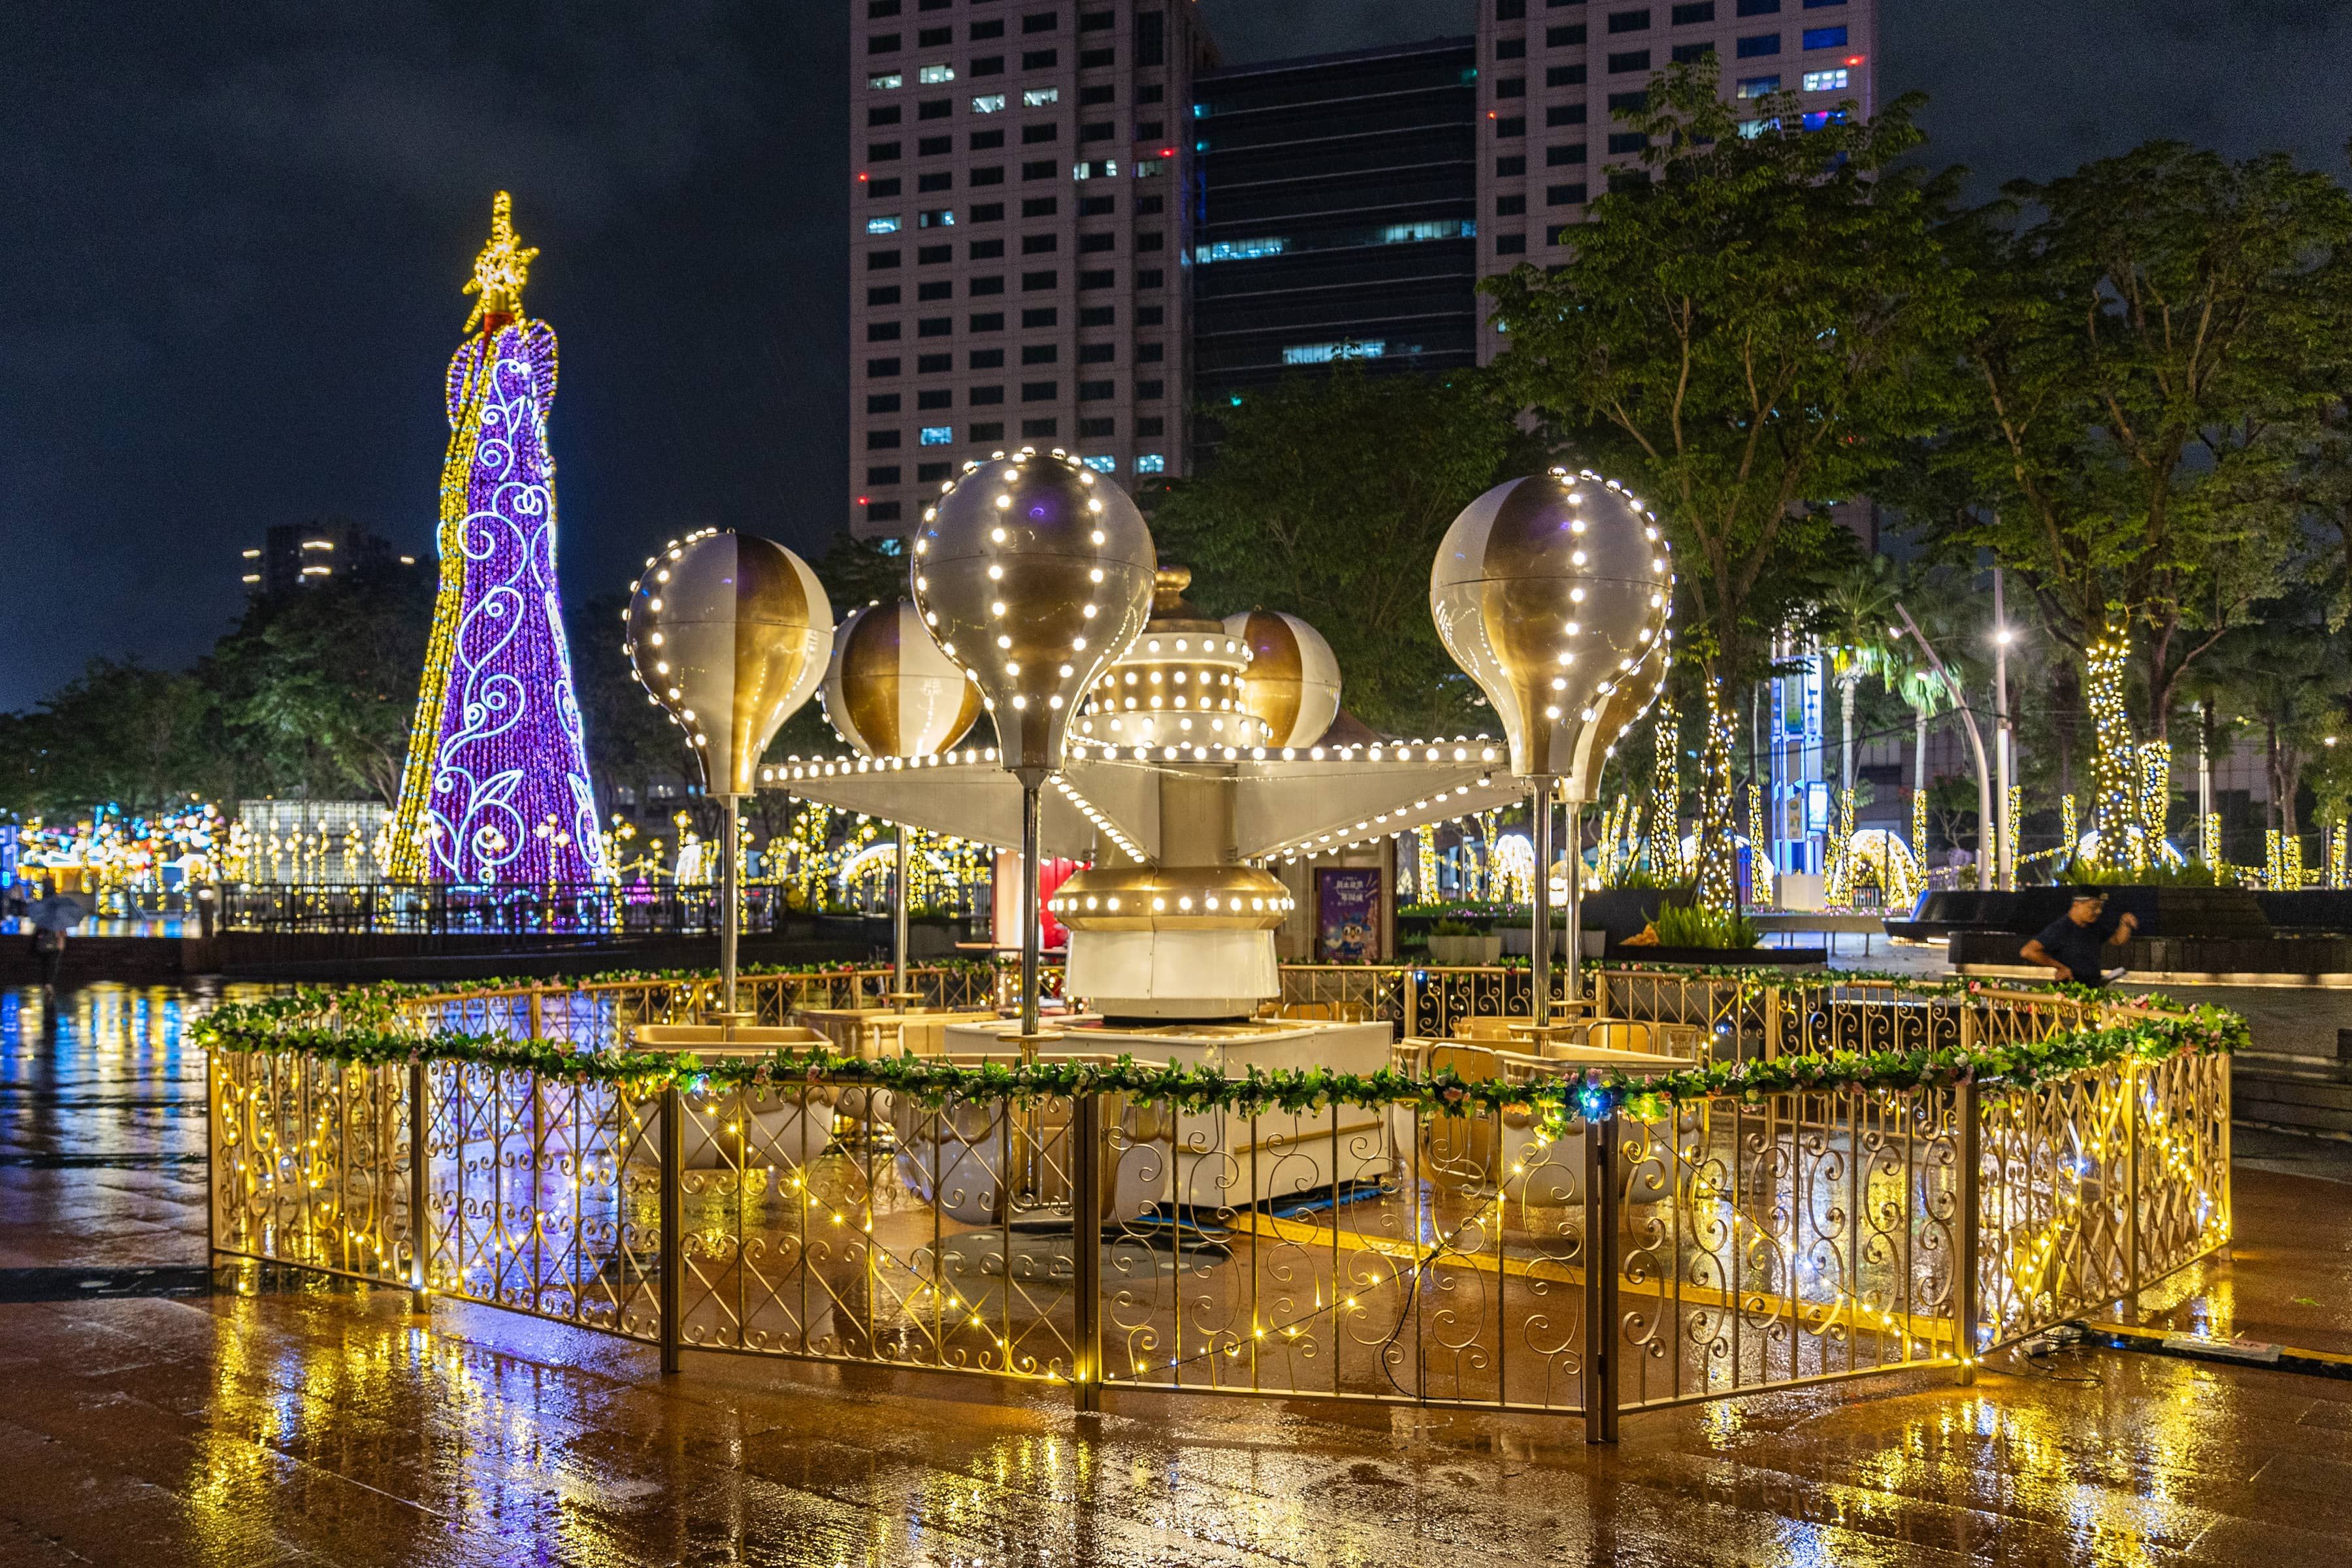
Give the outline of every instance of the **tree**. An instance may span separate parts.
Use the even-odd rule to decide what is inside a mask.
[[[635,679],[629,658],[623,650],[622,617],[630,595],[608,592],[590,599],[584,607],[585,635],[571,638],[574,682],[587,742],[586,752],[597,796],[608,812],[625,791],[644,801],[654,780],[688,777],[691,765],[683,733]]]
[[[1730,890],[1730,691],[1762,674],[1788,607],[1785,586],[1852,548],[1823,504],[1864,492],[1943,415],[1957,343],[1968,324],[1962,282],[1937,240],[1950,186],[1895,163],[1923,140],[1911,121],[1920,100],[1906,96],[1867,122],[1850,105],[1812,132],[1795,95],[1777,95],[1745,111],[1762,115],[1747,134],[1720,98],[1712,59],[1653,77],[1643,110],[1622,116],[1648,137],[1647,178],[1616,186],[1592,204],[1568,260],[1549,271],[1528,265],[1484,283],[1510,345],[1495,368],[1519,400],[1550,416],[1602,468],[1633,482],[1658,510],[1679,551],[1678,654],[1703,666],[1710,702],[1701,772],[1702,888],[1717,902]]]
[[[2213,679],[2222,701],[2262,733],[2271,805],[2270,826],[2292,839],[2300,832],[2298,801],[2307,766],[2331,744],[2329,738],[2352,730],[2352,658],[2340,637],[2326,635],[2324,608],[2315,595],[2299,595],[2262,624],[2233,632],[2213,657]]]
[[[1891,676],[1898,658],[1888,625],[1895,614],[1896,593],[1892,563],[1884,556],[1874,556],[1838,575],[1822,599],[1816,613],[1817,631],[1831,664],[1831,675],[1840,692],[1842,721],[1842,784],[1847,792],[1854,788],[1853,742],[1857,688],[1868,675]]]
[[[1219,412],[1224,441],[1205,472],[1171,486],[1153,518],[1161,560],[1192,567],[1194,600],[1218,615],[1259,608],[1297,613],[1328,640],[1342,672],[1346,707],[1376,729],[1407,735],[1461,731],[1476,723],[1475,695],[1439,643],[1428,607],[1429,568],[1447,528],[1464,506],[1502,479],[1541,468],[1547,456],[1478,378],[1370,374],[1349,362],[1321,374],[1297,374]]]
[[[1940,519],[1950,541],[1990,547],[2027,576],[2053,634],[2081,655],[2133,641],[2153,735],[2162,741],[2185,671],[2286,584],[2295,539],[2287,434],[2326,396],[2328,368],[2340,365],[2347,309],[2331,264],[2352,237],[2352,195],[2275,153],[2236,163],[2174,142],[2155,142],[2045,184],[2011,183],[2003,200],[1954,222],[1947,240],[1965,258],[1985,328],[1967,342],[1960,413],[1928,460],[1955,470],[1971,506]]]
[[[211,693],[191,675],[100,658],[30,713],[8,715],[5,733],[11,767],[0,783],[0,807],[27,814],[76,815],[99,805],[114,804],[135,815],[154,812],[196,793],[213,795],[233,780],[221,743],[220,712]]]

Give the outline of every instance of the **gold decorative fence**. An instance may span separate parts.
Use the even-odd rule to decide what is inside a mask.
[[[210,1060],[213,1248],[520,1311],[656,1345],[671,1368],[685,1349],[931,1370],[1070,1385],[1089,1407],[1104,1387],[1580,1413],[1601,1440],[1622,1411],[1928,1365],[1966,1370],[1989,1349],[2133,1294],[2228,1241],[2229,1058],[2192,1054],[2097,1066],[2037,1084],[1787,1089],[1578,1110],[1574,1079],[1547,1105],[1435,1110],[1409,1102],[1248,1111],[1118,1093],[973,1095],[936,1103],[831,1077],[637,1089],[583,1075],[447,1060],[347,1068],[296,1053],[218,1051]],[[1650,974],[1606,979],[1612,1010],[1709,1027],[1717,1061],[1851,1048],[1856,1040],[1966,1045],[2038,1038],[2090,1016],[2082,1005],[2034,993],[1919,996],[1824,984],[1767,987]],[[415,1024],[596,1048],[627,1026],[692,1004],[690,981],[444,995],[408,1005]],[[856,999],[856,984],[761,977],[758,1011]],[[1296,1005],[1374,1006],[1317,973]],[[1559,1064],[1492,1051],[1503,1078],[1548,1077]],[[1416,997],[1410,972],[1385,971],[1400,1005]],[[1431,1058],[1404,1044],[1399,1065],[1426,1074]]]

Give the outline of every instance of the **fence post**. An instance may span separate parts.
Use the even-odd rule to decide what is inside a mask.
[[[421,1059],[412,1061],[408,1070],[409,1134],[409,1225],[412,1253],[411,1272],[412,1311],[429,1313],[429,1265],[432,1253],[432,1225],[427,1202],[429,1187],[428,1141],[430,1110],[428,1099],[429,1073],[426,1064]]]
[[[1100,1254],[1103,1232],[1101,1096],[1096,1091],[1073,1094],[1070,1119],[1075,1313],[1072,1375],[1078,1412],[1097,1413],[1101,1407]]]
[[[543,1038],[543,989],[535,984],[530,989],[528,1005],[529,1012],[529,1037],[535,1041]]]
[[[1953,1291],[1955,1352],[1958,1362],[1958,1381],[1961,1386],[1973,1385],[1976,1374],[1976,1325],[1979,1311],[1979,1268],[1981,1196],[1981,1137],[1976,1086],[1972,1079],[1958,1083],[1954,1092],[1960,1146],[1960,1213]],[[1964,1034],[1973,1009],[1963,1012]]]
[[[216,1257],[217,1175],[214,1162],[214,1153],[218,1142],[217,1098],[215,1053],[208,1050],[205,1054],[205,1182],[206,1266],[208,1270],[214,1267]]]
[[[2141,1199],[2138,1072],[2137,1058],[2126,1057],[2123,1068],[2122,1087],[2126,1100],[2124,1124],[2126,1145],[2126,1304],[2130,1321],[2137,1321],[2142,1274]]]
[[[667,1375],[679,1372],[682,1336],[683,1241],[682,1188],[684,1097],[674,1083],[664,1089],[661,1108],[659,1152],[660,1207],[658,1327],[661,1372]]]
[[[1585,1121],[1584,1212],[1586,1269],[1584,1301],[1585,1357],[1581,1387],[1588,1444],[1615,1443],[1618,1439],[1619,1366],[1616,1341],[1619,1321],[1619,1279],[1622,1267],[1616,1173],[1619,1122],[1614,1115]]]
[[[1781,989],[1778,985],[1767,985],[1763,990],[1764,1012],[1764,1057],[1768,1061],[1780,1055],[1783,1046],[1782,1028]]]

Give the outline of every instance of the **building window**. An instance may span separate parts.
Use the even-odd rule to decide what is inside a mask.
[[[1003,349],[971,350],[968,357],[968,368],[973,371],[1002,368],[1005,362]]]
[[[1004,169],[1001,164],[976,168],[970,171],[969,184],[975,186],[982,186],[1001,184],[1004,182]]]
[[[1672,59],[1678,63],[1693,63],[1715,58],[1717,54],[1717,47],[1711,42],[1675,46],[1672,50]]]
[[[870,55],[897,52],[901,45],[901,36],[894,33],[869,36],[868,51]]]
[[[1118,174],[1118,163],[1114,158],[1079,163],[1073,166],[1072,179],[1081,181],[1096,178],[1108,178],[1116,177]]]
[[[866,433],[866,446],[867,450],[896,450],[901,446],[901,433],[895,429],[871,430]]]
[[[971,387],[968,395],[968,403],[974,406],[999,405],[1004,401],[1004,388],[1001,385]]]
[[[1078,350],[1078,363],[1108,363],[1116,362],[1116,345],[1109,343],[1083,344]]]
[[[1147,327],[1156,327],[1164,324],[1165,309],[1159,305],[1139,305],[1136,310],[1136,325]],[[1111,325],[1116,308],[1107,306],[1092,308],[1082,312],[1082,325]],[[1084,319],[1097,316],[1103,318],[1099,322]]]
[[[1007,102],[1006,94],[1001,93],[974,96],[971,101],[972,112],[984,115],[1003,111]]]
[[[950,245],[922,246],[918,251],[919,265],[935,265],[945,264],[950,261],[952,248]]]
[[[1777,56],[1780,51],[1780,37],[1776,33],[1739,37],[1737,44],[1737,57],[1742,58]]]
[[[1025,145],[1037,144],[1058,141],[1058,122],[1042,122],[1023,126],[1022,142]]]
[[[916,406],[919,411],[942,409],[951,405],[952,394],[950,389],[940,388],[919,391]]]
[[[1107,456],[1095,455],[1084,457],[1080,459],[1085,466],[1097,472],[1108,475],[1115,473],[1117,469],[1117,459]]]
[[[1001,18],[971,23],[968,31],[968,40],[973,42],[999,38],[1004,37],[1004,21]]]
[[[1140,67],[1158,67],[1165,63],[1165,20],[1163,13],[1156,11],[1138,14],[1134,19],[1137,65]]]
[[[1078,384],[1078,397],[1080,401],[1107,401],[1116,396],[1116,383],[1109,380],[1081,381]]]
[[[1058,235],[1050,233],[1025,235],[1022,242],[1022,251],[1023,255],[1053,254],[1058,249]]]
[[[971,279],[968,286],[968,296],[974,297],[1000,295],[1004,292],[1005,279],[1002,275]]]
[[[925,137],[919,140],[919,155],[927,156],[945,155],[952,152],[952,135]]]
[[[1058,323],[1058,311],[1056,307],[1029,308],[1023,311],[1022,324],[1024,329],[1032,330],[1055,327]]]
[[[896,268],[900,265],[901,253],[896,250],[868,252],[867,260],[867,269],[874,270]]]
[[[1053,438],[1058,436],[1058,420],[1052,417],[1025,419],[1021,422],[1021,435],[1024,439]]]
[[[1022,60],[1024,71],[1029,71],[1057,68],[1057,50],[1050,49],[1024,51]]]
[[[1000,149],[1005,145],[1005,134],[1003,129],[994,129],[972,133],[969,138],[969,150],[975,152]]]
[[[1547,46],[1553,47],[1581,46],[1586,42],[1586,26],[1582,24],[1550,26],[1547,32]]]
[[[1514,138],[1525,135],[1526,121],[1524,116],[1513,116],[1496,120],[1497,138]]]
[[[901,192],[901,183],[898,177],[866,181],[868,200],[896,198]]]
[[[1547,205],[1554,206],[1568,205],[1580,205],[1588,199],[1588,186],[1582,183],[1552,184],[1547,188]]]
[[[1094,122],[1082,124],[1080,128],[1080,142],[1092,142],[1116,140],[1116,122]]]
[[[1024,345],[1022,351],[1022,364],[1026,365],[1056,363],[1058,359],[1058,346],[1054,343]]]
[[[1140,363],[1161,363],[1164,359],[1164,344],[1157,342],[1149,342],[1137,344],[1136,358]]]
[[[1107,195],[1098,196],[1087,195],[1077,198],[1077,215],[1083,217],[1091,216],[1110,216],[1116,211],[1116,197]]]
[[[1571,223],[1549,226],[1547,230],[1547,245],[1557,247],[1571,243],[1571,236],[1576,226]]]
[[[1003,439],[1004,428],[1003,422],[981,422],[971,424],[969,427],[968,439],[974,442],[990,442]]]
[[[868,86],[870,90],[890,90],[899,89],[903,84],[903,75],[897,72],[869,74]]]
[[[1022,205],[1022,216],[1025,218],[1030,218],[1056,216],[1058,208],[1058,199],[1053,196],[1024,199]]]
[[[898,16],[901,8],[900,0],[868,0],[867,10],[869,19],[882,19]]]
[[[900,411],[901,398],[899,394],[894,393],[869,395],[866,399],[866,411],[868,415],[893,414]]]
[[[971,260],[992,259],[1002,258],[1004,253],[1004,242],[1001,237],[983,240],[973,240],[968,246],[968,258]]]
[[[1807,111],[1801,118],[1802,128],[1808,132],[1818,131],[1830,125],[1846,123],[1846,115],[1843,110]]]
[[[919,441],[922,446],[941,446],[952,444],[953,439],[952,427],[948,426],[927,426],[920,428]]]
[[[923,174],[918,177],[918,193],[929,194],[950,189],[952,185],[952,171],[938,171]]]
[[[925,228],[953,226],[955,219],[952,209],[926,209],[918,212],[918,226]]]
[[[1672,6],[1671,22],[1674,26],[1691,26],[1712,22],[1716,14],[1715,0],[1699,0],[1695,4],[1678,4]]]
[[[1848,43],[1849,30],[1845,26],[1829,27],[1804,29],[1802,36],[1802,47],[1807,50],[1845,47]]]
[[[1495,96],[1498,99],[1510,99],[1525,97],[1526,86],[1525,78],[1516,77],[1498,79],[1495,85]]]
[[[918,300],[928,301],[945,300],[951,297],[952,284],[945,279],[921,283],[918,290]]]
[[[1499,21],[1519,20],[1525,17],[1525,0],[1496,0],[1495,9],[1496,18]]]
[[[1647,107],[1646,89],[1610,94],[1606,105],[1612,117],[1622,112],[1637,113],[1644,111]]]
[[[1082,106],[1095,106],[1111,104],[1117,101],[1116,84],[1105,83],[1082,87],[1080,90],[1079,101]]]
[[[918,483],[933,483],[945,480],[951,477],[952,464],[947,461],[918,464],[916,477]]]
[[[1809,91],[1843,90],[1849,86],[1849,70],[1842,68],[1834,69],[1805,72],[1801,79],[1802,90]]]
[[[901,335],[901,324],[897,322],[869,322],[866,331],[866,339],[869,342],[898,341]]]
[[[871,216],[866,220],[866,232],[870,235],[886,235],[898,232],[901,226],[900,216],[896,215]]]
[[[1036,108],[1053,105],[1058,102],[1058,88],[1044,88],[1025,89],[1023,94],[1024,108]]]
[[[1738,16],[1744,17],[1779,14],[1781,8],[1780,0],[1737,0],[1736,12]]]
[[[1078,276],[1078,287],[1082,291],[1115,287],[1115,271],[1108,269],[1081,270]],[[1143,275],[1139,275],[1139,288],[1143,286]]]
[[[1847,0],[1803,0],[1804,8],[1808,9],[1843,5]]]
[[[1022,166],[1022,174],[1024,182],[1055,177],[1056,166],[1053,159],[1024,162]]]
[[[896,125],[901,122],[902,111],[897,105],[868,109],[868,128]]]
[[[926,48],[947,46],[952,44],[952,27],[930,27],[919,29],[918,39],[919,47]]]
[[[866,471],[866,482],[870,487],[890,486],[899,483],[901,479],[901,468],[895,465],[869,466]]]
[[[900,374],[901,363],[898,358],[876,358],[866,361],[866,373],[869,378],[880,378],[894,377]]]
[[[876,163],[898,160],[901,154],[901,143],[895,142],[869,143],[867,153],[867,162]]]
[[[1496,247],[1497,254],[1520,254],[1526,251],[1526,236],[1517,234],[1496,236]]]
[[[1106,416],[1083,417],[1078,420],[1078,435],[1080,438],[1109,438],[1116,436],[1116,418]]]
[[[1162,158],[1138,158],[1133,164],[1133,176],[1138,179],[1159,177],[1166,173],[1165,166],[1169,160]],[[1139,199],[1137,210],[1140,213],[1150,209],[1146,209]]]
[[[1587,120],[1587,105],[1580,103],[1551,106],[1547,110],[1547,126],[1551,128],[1584,125]]]
[[[1005,316],[1001,312],[988,312],[971,315],[968,319],[967,331],[976,333],[1001,331],[1005,327]]]
[[[919,82],[924,85],[938,85],[952,82],[956,74],[951,65],[943,63],[920,67],[918,73]]]
[[[919,319],[918,324],[918,336],[923,338],[929,338],[950,336],[952,332],[952,317],[940,317]]]
[[[1105,31],[1113,29],[1116,24],[1115,13],[1108,11],[1090,13],[1081,13],[1079,20],[1079,29],[1081,33],[1095,31]]]
[[[1034,291],[1050,290],[1058,288],[1058,272],[1055,270],[1040,270],[1022,273],[1022,287],[1024,291]]]
[[[1516,59],[1524,58],[1526,53],[1526,40],[1522,37],[1497,39],[1496,46],[1496,56],[1497,59]]]
[[[1587,143],[1580,142],[1555,144],[1547,150],[1547,166],[1555,167],[1584,164],[1588,160]]]
[[[1082,328],[1110,327],[1116,325],[1116,306],[1104,305],[1083,307],[1078,313],[1078,323]],[[1155,322],[1160,312],[1159,307],[1139,307],[1137,313],[1139,323],[1149,324]]]
[[[1648,30],[1652,23],[1652,14],[1648,8],[1612,12],[1607,17],[1607,31],[1612,35]]]
[[[952,353],[932,353],[920,355],[918,360],[918,371],[922,374],[943,374],[952,370]]]
[[[1612,133],[1608,139],[1608,152],[1612,155],[1638,153],[1645,150],[1649,145],[1647,137],[1640,132]]]
[[[1155,379],[1139,381],[1136,384],[1136,395],[1139,400],[1150,401],[1164,398],[1164,381]]]
[[[1524,195],[1500,195],[1496,200],[1496,214],[1499,216],[1519,216],[1526,212],[1526,198]]]
[[[1078,250],[1083,254],[1116,252],[1118,236],[1114,233],[1091,233],[1079,237]]]
[[[1135,471],[1139,474],[1160,474],[1165,471],[1164,456],[1160,454],[1139,454],[1135,459]]]
[[[1318,364],[1361,358],[1380,358],[1385,354],[1386,340],[1358,340],[1286,345],[1282,349],[1285,364]]]
[[[979,77],[1002,74],[1003,69],[1003,57],[1000,56],[977,57],[971,61],[968,72],[969,76]]]
[[[971,211],[970,221],[976,224],[1001,221],[1004,216],[1004,205],[1000,202],[975,205]]]
[[[1633,72],[1645,72],[1651,68],[1651,52],[1646,49],[1612,53],[1606,58],[1609,74],[1623,74]]]
[[[1523,154],[1498,156],[1496,161],[1496,174],[1498,178],[1507,178],[1523,175],[1526,171],[1526,160]]]
[[[1023,29],[1024,35],[1054,31],[1058,24],[1058,14],[1055,12],[1025,14],[1023,18]]]
[[[1742,100],[1759,98],[1780,90],[1781,79],[1777,75],[1741,79],[1738,84],[1736,97]]]
[[[898,521],[901,517],[901,505],[896,500],[873,502],[867,509],[868,519],[875,521]]]
[[[1581,64],[1551,67],[1547,70],[1547,85],[1553,88],[1583,85],[1587,79],[1586,67]]]

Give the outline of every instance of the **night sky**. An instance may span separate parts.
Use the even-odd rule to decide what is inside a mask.
[[[177,664],[207,647],[240,606],[238,552],[270,525],[341,510],[429,560],[446,427],[439,384],[469,305],[458,291],[487,231],[491,191],[510,188],[522,238],[541,249],[525,300],[561,337],[563,377],[553,416],[566,592],[572,601],[621,585],[651,543],[692,525],[731,524],[819,552],[845,510],[846,5],[820,0],[669,5],[14,4],[0,23],[0,557],[9,586],[0,707],[28,705],[98,654]],[[1936,161],[1969,163],[1982,191],[2168,134],[2242,154],[2279,148],[2342,177],[2351,122],[2352,0],[2265,0],[2178,5],[2123,0],[1882,0],[1881,94],[1924,89]],[[1210,28],[1235,63],[1468,31],[1468,0],[1200,0]]]

